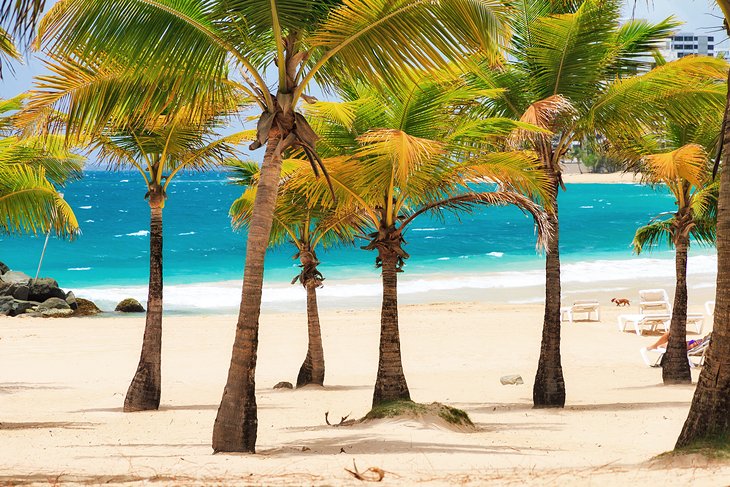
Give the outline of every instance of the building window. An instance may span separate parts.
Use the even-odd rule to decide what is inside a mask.
[[[708,42],[714,42],[714,37],[712,36],[710,36],[706,39],[708,39]]]

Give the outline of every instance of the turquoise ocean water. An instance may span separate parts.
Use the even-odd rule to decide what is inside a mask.
[[[83,232],[73,243],[51,238],[40,275],[55,277],[61,286],[109,303],[128,294],[144,299],[148,272],[148,237],[149,209],[143,197],[145,188],[137,172],[86,172],[84,179],[67,187],[63,192],[75,211]],[[408,259],[402,292],[421,293],[442,289],[539,286],[544,257],[535,252],[535,237],[532,221],[515,208],[481,208],[472,214],[446,215],[441,219],[423,215],[406,234]],[[232,232],[226,210],[242,189],[229,184],[224,173],[184,174],[171,184],[164,214],[164,275],[168,307],[185,309],[192,294],[206,295],[211,307],[236,307],[245,251],[244,234]],[[651,274],[659,259],[664,273],[671,268],[672,253],[663,248],[642,257],[633,256],[630,244],[635,229],[655,215],[674,209],[674,200],[665,189],[631,184],[573,184],[560,196],[561,254],[566,280],[626,278],[628,273]],[[375,254],[352,246],[320,252],[321,268],[332,297],[377,296],[378,271],[373,266]],[[287,284],[297,272],[291,245],[272,250],[267,261],[265,300],[285,302],[298,299],[302,290]],[[35,275],[44,239],[40,237],[3,237],[1,260],[16,270]],[[712,272],[714,250],[697,249],[692,251],[696,264]]]

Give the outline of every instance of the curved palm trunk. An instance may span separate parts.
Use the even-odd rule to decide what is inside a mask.
[[[544,320],[540,354],[533,390],[533,404],[535,408],[564,407],[565,401],[565,386],[562,369],[560,347],[561,322],[560,317],[561,297],[558,202],[557,203],[558,186],[557,175],[552,172],[552,209],[548,211],[548,218],[552,228],[552,232],[548,239],[546,262],[546,287]]]
[[[675,244],[676,254],[675,260],[676,276],[676,287],[671,319],[669,340],[662,364],[662,376],[665,384],[672,384],[691,383],[691,376],[689,364],[687,358],[686,331],[687,307],[688,296],[686,279],[689,237],[684,235],[680,228]]]
[[[215,452],[247,452],[254,453],[257,433],[257,410],[255,394],[255,371],[257,356],[259,317],[263,282],[264,260],[271,230],[282,163],[281,156],[275,152],[282,135],[272,129],[270,133],[262,166],[248,235],[241,304],[227,381],[215,421],[212,440],[212,446]]]
[[[717,252],[718,268],[713,333],[688,416],[675,447],[680,448],[705,439],[726,438],[730,435],[730,124],[724,124],[723,143],[723,166],[718,207],[717,236]],[[730,73],[728,83],[729,89],[725,115],[726,121],[730,116]]]
[[[379,353],[379,364],[373,398],[373,406],[386,402],[397,400],[410,400],[410,395],[402,367],[398,321],[397,286],[397,272],[398,256],[390,250],[379,248],[379,254],[382,264],[383,299],[382,303],[380,344]]]
[[[309,280],[305,286],[307,294],[308,341],[308,347],[306,356],[298,374],[296,387],[301,387],[310,384],[323,385],[325,373],[325,366],[318,310],[316,291],[319,284],[316,280]]]
[[[155,410],[159,408],[161,389],[161,356],[163,292],[162,255],[163,236],[162,221],[162,206],[150,197],[150,267],[146,321],[142,348],[138,367],[126,394],[123,411],[128,412],[150,410]]]

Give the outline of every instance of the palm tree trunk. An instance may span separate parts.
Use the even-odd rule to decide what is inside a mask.
[[[307,295],[308,340],[308,348],[306,357],[299,371],[296,386],[299,387],[310,384],[323,385],[325,373],[325,366],[317,302],[316,290],[318,285],[317,280],[310,280],[305,284]]]
[[[410,395],[402,367],[398,321],[397,284],[397,268],[398,258],[396,254],[390,250],[380,248],[379,253],[382,264],[383,299],[382,303],[380,344],[379,353],[379,364],[373,398],[373,407],[385,402],[400,400],[410,400]]]
[[[254,453],[257,433],[257,410],[255,394],[255,372],[257,355],[259,318],[263,283],[264,260],[269,241],[281,170],[282,161],[280,155],[276,156],[276,148],[281,138],[281,133],[273,127],[269,136],[262,166],[248,235],[241,304],[227,381],[214,425],[212,447],[215,452],[247,452]]]
[[[158,410],[161,392],[161,351],[162,329],[163,282],[162,263],[163,259],[162,250],[163,241],[162,216],[162,206],[157,202],[150,201],[150,266],[146,320],[141,353],[138,367],[126,394],[123,411],[128,412],[148,410]]]
[[[548,245],[546,259],[546,287],[544,320],[540,355],[533,390],[533,404],[535,408],[565,407],[565,386],[562,369],[560,347],[561,321],[560,322],[561,292],[559,243],[559,225],[557,196],[558,192],[558,184],[557,175],[552,172],[552,209],[548,210],[548,218],[552,228],[552,232],[548,238]]]
[[[718,206],[717,235],[717,251],[718,269],[713,331],[704,366],[700,375],[690,410],[686,421],[676,444],[677,449],[705,439],[727,438],[730,433],[730,122],[724,125],[721,182]],[[725,118],[730,118],[730,73],[728,83],[728,95]]]
[[[676,255],[675,259],[676,277],[676,287],[667,350],[662,362],[663,369],[662,373],[664,384],[678,384],[691,383],[691,375],[687,355],[686,335],[687,303],[688,299],[686,278],[689,237],[684,235],[682,229],[678,229],[677,238],[675,245]]]

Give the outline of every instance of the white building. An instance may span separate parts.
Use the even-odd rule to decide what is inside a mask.
[[[718,54],[715,49],[715,36],[697,35],[691,32],[678,32],[666,40],[660,51],[661,55],[669,62],[690,55],[700,55],[715,56]]]

